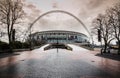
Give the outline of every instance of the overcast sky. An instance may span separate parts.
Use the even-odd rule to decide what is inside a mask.
[[[71,13],[79,18],[86,26],[90,31],[90,29],[91,23],[94,18],[100,13],[104,13],[107,8],[111,7],[120,0],[22,0],[24,1],[24,5],[26,13],[28,14],[27,18],[29,18],[26,20],[31,22],[34,21],[37,17],[46,12],[53,10],[63,10]],[[83,28],[81,24],[72,17],[66,14],[62,13],[52,13],[50,14],[49,14],[43,17],[34,25],[33,29],[34,31],[38,31],[55,30],[65,30],[81,32],[87,34],[86,30]]]

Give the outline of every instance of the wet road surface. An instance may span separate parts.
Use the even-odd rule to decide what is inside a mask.
[[[58,53],[56,49],[52,49],[47,51],[43,51],[43,46],[42,48],[31,51],[27,51],[20,53],[19,52],[14,54],[14,55],[3,58],[0,59],[0,78],[120,78],[120,61],[117,61],[96,56],[94,54],[87,50],[73,45],[68,45],[72,47],[73,47],[73,51],[63,50],[65,49],[60,49],[59,48]]]

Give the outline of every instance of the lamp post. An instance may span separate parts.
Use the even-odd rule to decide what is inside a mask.
[[[58,42],[58,36],[57,39],[57,47],[59,43]],[[58,46],[57,48],[57,54],[58,52]]]
[[[101,34],[102,26],[101,22],[103,22],[99,19],[97,19],[99,22],[100,23],[98,31],[98,37],[99,35],[98,39],[99,38],[98,40],[101,44],[101,49],[102,47],[102,41]],[[101,50],[101,55],[102,53],[102,48]]]
[[[92,39],[92,50],[94,50],[94,46],[93,35],[91,35]]]
[[[32,43],[31,32],[31,27],[30,29],[30,50],[32,50]]]

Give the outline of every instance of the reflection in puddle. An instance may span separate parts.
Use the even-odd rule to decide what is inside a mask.
[[[59,49],[59,51],[58,53],[56,49],[53,49],[44,51],[44,47],[47,47],[45,46],[39,49],[36,49],[32,51],[20,52],[19,54],[21,55],[10,56],[5,58],[1,58],[0,61],[0,78],[18,78],[16,77],[23,78],[36,78],[40,77],[45,78],[59,78],[57,77],[66,78],[74,78],[89,77],[104,78],[116,77],[116,76],[120,77],[119,73],[120,67],[120,61],[117,61],[100,57],[96,56],[89,51],[79,47],[73,46],[75,45],[70,45],[73,49],[73,51],[71,51],[63,49]],[[3,65],[6,68],[2,68]]]

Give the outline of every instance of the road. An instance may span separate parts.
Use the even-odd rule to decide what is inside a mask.
[[[74,45],[68,45],[71,46],[73,49],[73,51],[63,50],[65,49],[60,49],[59,48],[58,53],[56,49],[46,50],[48,51],[43,51],[44,45],[42,48],[31,51],[19,52],[0,59],[0,78],[120,78],[120,61],[113,60],[101,57],[95,56],[95,54],[90,51],[79,47]]]

